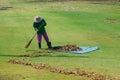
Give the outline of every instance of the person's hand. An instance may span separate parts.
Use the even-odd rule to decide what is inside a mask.
[[[38,30],[37,28],[36,32],[40,31]]]

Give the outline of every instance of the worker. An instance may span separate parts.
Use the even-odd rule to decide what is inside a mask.
[[[42,36],[43,36],[46,42],[49,49],[52,48],[51,41],[50,43],[49,38],[46,31],[45,27],[47,24],[45,20],[41,17],[39,16],[35,16],[34,19],[33,26],[35,30],[37,33],[38,47],[40,50],[41,48],[41,44]]]

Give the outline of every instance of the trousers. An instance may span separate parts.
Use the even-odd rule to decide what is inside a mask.
[[[37,34],[37,37],[38,43],[41,43],[42,37],[42,35],[47,43],[49,42],[49,38],[48,37],[47,32],[46,32],[42,34]]]

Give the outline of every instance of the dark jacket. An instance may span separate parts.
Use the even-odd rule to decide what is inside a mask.
[[[42,34],[46,32],[45,27],[47,24],[45,20],[43,19],[39,22],[35,22],[34,21],[33,26],[35,30],[40,30],[36,33],[38,34]]]

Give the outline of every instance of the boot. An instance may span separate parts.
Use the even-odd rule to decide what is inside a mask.
[[[38,48],[41,49],[41,43],[38,43]]]
[[[52,42],[47,42],[47,45],[49,49],[52,48],[51,43]]]

